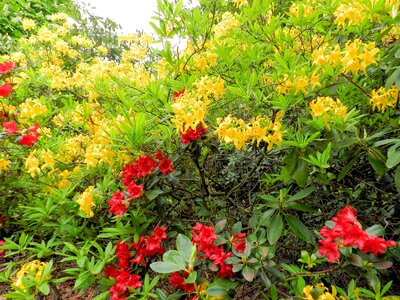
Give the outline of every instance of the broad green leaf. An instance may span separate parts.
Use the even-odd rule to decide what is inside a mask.
[[[400,192],[400,166],[398,166],[395,171],[394,175],[394,179],[396,187]]]
[[[358,160],[359,159],[359,155],[358,155],[351,160],[343,167],[338,175],[337,180],[338,181],[340,181],[346,176],[353,166]]]
[[[150,268],[154,271],[158,273],[172,273],[183,270],[185,269],[176,264],[169,262],[155,262],[150,264]]]
[[[176,241],[177,250],[182,257],[184,258],[185,262],[189,262],[192,252],[192,245],[193,247],[191,240],[187,237],[185,235],[179,234]]]
[[[295,216],[291,215],[285,215],[285,219],[290,229],[293,233],[294,235],[303,240],[307,242],[312,243],[314,242],[313,235],[311,231]]]
[[[381,225],[377,224],[374,225],[369,227],[365,230],[368,234],[375,236],[379,236],[378,237],[383,235],[384,233],[384,229]]]
[[[227,292],[225,288],[220,286],[210,286],[212,287],[208,287],[206,291],[207,295],[214,296],[223,296],[227,294]]]
[[[268,228],[267,229],[267,236],[268,242],[272,245],[276,243],[278,241],[282,234],[283,230],[283,220],[281,215],[277,213],[277,214],[274,215]]]
[[[395,151],[389,155],[387,161],[386,160],[386,165],[389,169],[394,167],[398,164],[400,163],[400,151],[398,148],[397,151]]]
[[[298,185],[301,187],[303,187],[306,185],[309,173],[308,170],[308,163],[300,157],[298,157],[297,161],[296,168],[293,174],[293,177]]]
[[[255,274],[253,273],[255,273],[254,269],[248,266],[244,266],[243,271],[242,269],[242,274],[245,280],[250,281],[248,282],[252,282],[254,280]]]

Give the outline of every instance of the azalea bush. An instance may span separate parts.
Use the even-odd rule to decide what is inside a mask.
[[[88,290],[95,291],[95,299],[364,299],[395,299],[400,293],[398,267],[400,262],[397,200],[400,192],[399,90],[400,86],[399,2],[390,0],[364,1],[291,1],[231,0],[202,1],[192,8],[181,1],[158,1],[158,12],[153,18],[154,35],[143,33],[114,36],[115,26],[105,31],[87,28],[88,23],[72,25],[64,12],[51,15],[43,26],[32,19],[21,20],[22,36],[15,40],[15,49],[0,57],[0,206],[0,259],[4,262],[0,281],[8,299],[30,299],[63,292],[60,287],[68,283],[86,298]]]

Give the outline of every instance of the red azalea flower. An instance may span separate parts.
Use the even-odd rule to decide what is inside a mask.
[[[234,234],[231,238],[230,240],[233,245],[235,250],[240,253],[243,253],[246,248],[246,243],[245,239],[246,237],[246,233],[242,233],[240,234]]]
[[[173,93],[173,98],[175,102],[177,98],[184,94],[185,90],[185,89],[180,90],[182,91],[176,92]]]
[[[185,279],[188,275],[188,273],[187,273],[185,278],[178,272],[174,272],[176,273],[172,273],[169,277],[169,280],[172,286],[176,288],[177,289],[182,289],[187,293],[191,293],[195,291],[195,285],[192,283],[188,284],[184,283]]]
[[[162,159],[158,164],[159,168],[164,175],[174,172],[174,170],[172,166],[172,159],[166,158]]]
[[[113,266],[115,265],[109,264],[104,270],[103,272],[106,277],[106,278],[110,278],[111,277],[116,278],[118,276],[119,272],[120,271]]]
[[[0,74],[5,74],[9,72],[11,70],[15,69],[16,67],[16,66],[13,62],[7,61],[3,63],[0,63]]]
[[[137,185],[135,181],[132,181],[126,188],[129,194],[129,198],[134,199],[139,198],[142,194],[144,186],[142,185]]]
[[[195,223],[197,224],[193,227],[192,236],[192,242],[198,244],[211,244],[215,241],[217,237],[215,233],[214,232],[215,228],[213,226],[209,226],[203,225],[200,223]]]
[[[223,263],[218,267],[220,268],[217,274],[217,276],[221,277],[222,278],[232,278],[233,276],[232,270],[233,266],[232,265]]]
[[[109,213],[112,214],[121,216],[121,215],[125,213],[127,208],[127,204],[123,202],[125,202],[125,196],[122,192],[118,191],[112,195],[112,199],[108,201],[109,207],[110,205]]]
[[[116,254],[118,259],[118,263],[117,265],[122,268],[128,268],[128,265],[130,256],[130,252],[128,244],[120,241],[118,241],[117,244],[116,250]]]
[[[3,131],[8,133],[9,134],[13,134],[17,132],[18,130],[17,124],[15,120],[10,121],[12,122],[4,122],[2,123],[3,129]]]
[[[157,150],[156,153],[155,157],[158,161],[159,159],[159,161],[164,159],[164,155],[162,151],[161,150]]]
[[[356,215],[357,211],[353,208],[349,206],[345,206],[337,215],[336,217],[332,218],[332,221],[338,224],[354,224],[357,220]]]
[[[344,246],[356,246],[361,249],[364,247],[365,242],[368,238],[368,234],[356,225],[351,225],[343,229],[343,233],[342,240]]]
[[[9,95],[12,91],[12,85],[9,83],[6,84],[1,86],[0,87],[0,96],[5,97],[3,98],[8,98]]]
[[[328,261],[328,262],[332,263],[340,258],[340,253],[338,248],[338,244],[334,242],[326,240],[319,240],[319,243],[323,245],[321,246],[320,246],[318,251],[320,255],[327,257]]]
[[[5,250],[0,250],[0,257],[4,257],[5,255]],[[7,243],[3,240],[0,240],[0,246],[4,245]]]
[[[184,144],[189,144],[193,141],[201,138],[203,134],[206,134],[207,132],[202,123],[199,123],[195,130],[194,130],[191,128],[190,128],[184,133],[181,132],[180,134],[181,142]]]
[[[159,239],[166,239],[167,237],[166,233],[167,227],[163,226],[163,227],[156,226],[156,227],[153,232],[153,235]]]
[[[370,235],[369,236],[367,240],[366,240],[362,249],[361,249],[365,254],[369,252],[373,252],[374,256],[378,256],[378,254],[384,254],[385,250],[389,247],[393,246],[397,246],[395,241],[387,241],[382,238]]]
[[[22,145],[30,146],[34,145],[37,141],[37,136],[35,135],[26,134],[22,135],[19,141],[19,144]]]

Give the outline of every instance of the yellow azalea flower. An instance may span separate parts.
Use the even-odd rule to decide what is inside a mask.
[[[229,31],[239,27],[240,23],[233,14],[229,12],[225,12],[222,16],[220,22],[214,26],[214,34],[216,39],[227,35]]]
[[[43,164],[41,168],[42,170],[46,168],[54,169],[55,162],[52,151],[48,150],[47,151],[42,153],[42,157],[45,163]]]
[[[370,101],[372,105],[372,109],[375,110],[379,110],[380,112],[384,112],[387,106],[388,107],[394,108],[396,105],[398,101],[398,97],[399,91],[396,86],[393,86],[392,88],[386,91],[383,87],[382,87],[377,90],[372,90],[371,95]]]
[[[36,155],[36,150],[32,150],[34,151],[31,151],[28,157],[25,162],[25,166],[27,169],[27,171],[33,178],[37,175],[35,174],[40,174],[41,171],[39,167],[39,160],[36,158],[35,153]]]
[[[10,168],[8,167],[11,162],[11,161],[7,159],[6,160],[2,154],[0,157],[0,172],[2,171],[6,171]]]
[[[248,5],[248,1],[246,0],[232,0],[233,3],[235,7],[240,8],[246,5]]]
[[[45,262],[42,262],[38,260],[34,260],[24,264],[21,268],[17,273],[16,276],[13,281],[15,286],[22,289],[24,288],[22,281],[22,280],[25,276],[29,275],[35,278],[35,280],[39,283],[42,278],[43,270],[47,265],[49,263]],[[49,275],[46,279],[50,279]]]
[[[79,194],[78,198],[76,202],[80,205],[80,210],[82,211],[90,218],[94,216],[94,214],[92,210],[92,208],[96,206],[94,202],[93,195],[94,186],[89,186],[83,193]]]
[[[31,19],[28,18],[24,18],[22,21],[22,26],[24,30],[33,30],[36,26],[35,21]]]
[[[40,103],[39,99],[33,99],[29,98],[19,105],[20,111],[20,118],[25,119],[33,119],[40,115],[46,114],[47,110],[47,106]]]

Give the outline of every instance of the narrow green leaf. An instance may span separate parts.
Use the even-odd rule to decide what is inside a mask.
[[[315,189],[315,187],[309,187],[307,188],[302,190],[297,193],[289,198],[286,202],[289,202],[299,200],[304,198],[311,194]]]
[[[291,215],[285,215],[285,217],[286,221],[294,235],[303,240],[307,242],[312,243],[314,242],[313,235],[309,229],[295,216]]]
[[[389,155],[387,161],[386,160],[386,165],[389,169],[394,167],[398,164],[400,163],[400,151],[395,151]]]
[[[212,287],[208,287],[206,291],[207,295],[212,296],[223,296],[227,294],[227,292],[225,288],[220,286],[210,286]]]
[[[268,242],[272,245],[276,243],[278,241],[282,234],[283,230],[283,220],[281,215],[277,213],[277,214],[274,215],[268,228],[267,229],[267,236]]]

